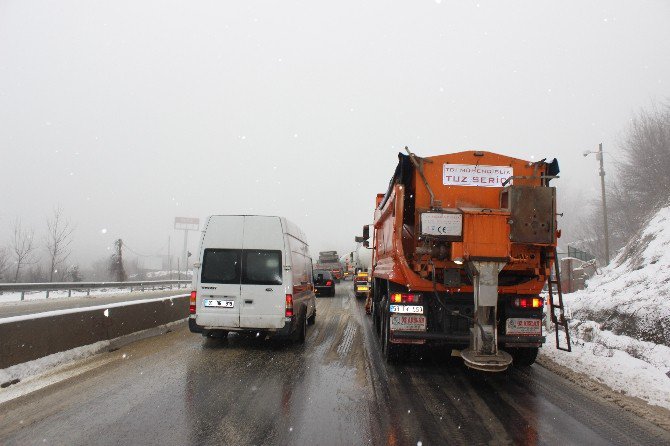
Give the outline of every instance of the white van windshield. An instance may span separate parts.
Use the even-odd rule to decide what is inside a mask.
[[[241,254],[240,250],[224,249],[205,249],[203,260],[201,283],[240,284],[241,258]]]
[[[278,285],[282,284],[281,259],[281,251],[259,250],[244,250],[242,284]]]
[[[203,260],[201,283],[237,284],[282,285],[282,274],[281,251],[275,250],[245,250],[223,249],[205,249]]]

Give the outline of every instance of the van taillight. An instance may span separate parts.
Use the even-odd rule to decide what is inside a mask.
[[[285,315],[287,317],[292,317],[293,315],[293,299],[291,294],[286,294],[286,298]]]
[[[192,291],[190,295],[189,310],[190,314],[195,314],[196,312],[196,291]]]
[[[518,308],[540,308],[544,305],[543,299],[539,298],[515,298],[513,301],[513,305]]]
[[[332,280],[331,282],[330,280],[326,282],[326,286],[331,286],[332,284]]]

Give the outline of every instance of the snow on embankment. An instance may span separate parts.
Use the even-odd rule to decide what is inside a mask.
[[[670,346],[670,206],[658,211],[641,233],[630,242],[617,256],[611,264],[587,282],[587,289],[564,296],[566,305],[572,310],[574,318],[601,322],[601,328],[632,337],[636,339]]]
[[[611,264],[587,282],[587,289],[564,295],[564,302],[572,314],[570,321],[570,331],[572,338],[572,353],[556,350],[550,341],[541,349],[542,355],[565,367],[594,379],[622,394],[641,398],[649,403],[670,409],[670,207],[665,207],[656,213],[645,228],[620,252]],[[548,332],[548,340],[553,340],[553,335]]]

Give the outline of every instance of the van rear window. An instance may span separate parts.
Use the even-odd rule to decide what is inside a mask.
[[[276,250],[243,250],[244,262],[242,282],[244,284],[277,285],[282,284],[282,274],[281,251]]]
[[[225,249],[205,249],[203,260],[201,280],[202,283],[240,284],[241,259],[241,250]]]

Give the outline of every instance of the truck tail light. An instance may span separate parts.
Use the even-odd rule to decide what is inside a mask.
[[[293,299],[291,294],[286,294],[285,317],[292,317],[294,313],[293,312]]]
[[[326,286],[331,286],[332,284],[332,280],[331,282],[330,280],[326,282]]]
[[[530,309],[531,308],[542,308],[544,304],[543,299],[535,297],[536,298],[515,298],[513,301],[513,305],[518,308]]]
[[[189,313],[191,314],[195,314],[196,312],[196,297],[197,295],[196,291],[191,291],[190,295],[189,308]]]
[[[391,299],[393,303],[420,303],[421,299],[421,294],[412,294],[394,293]]]

